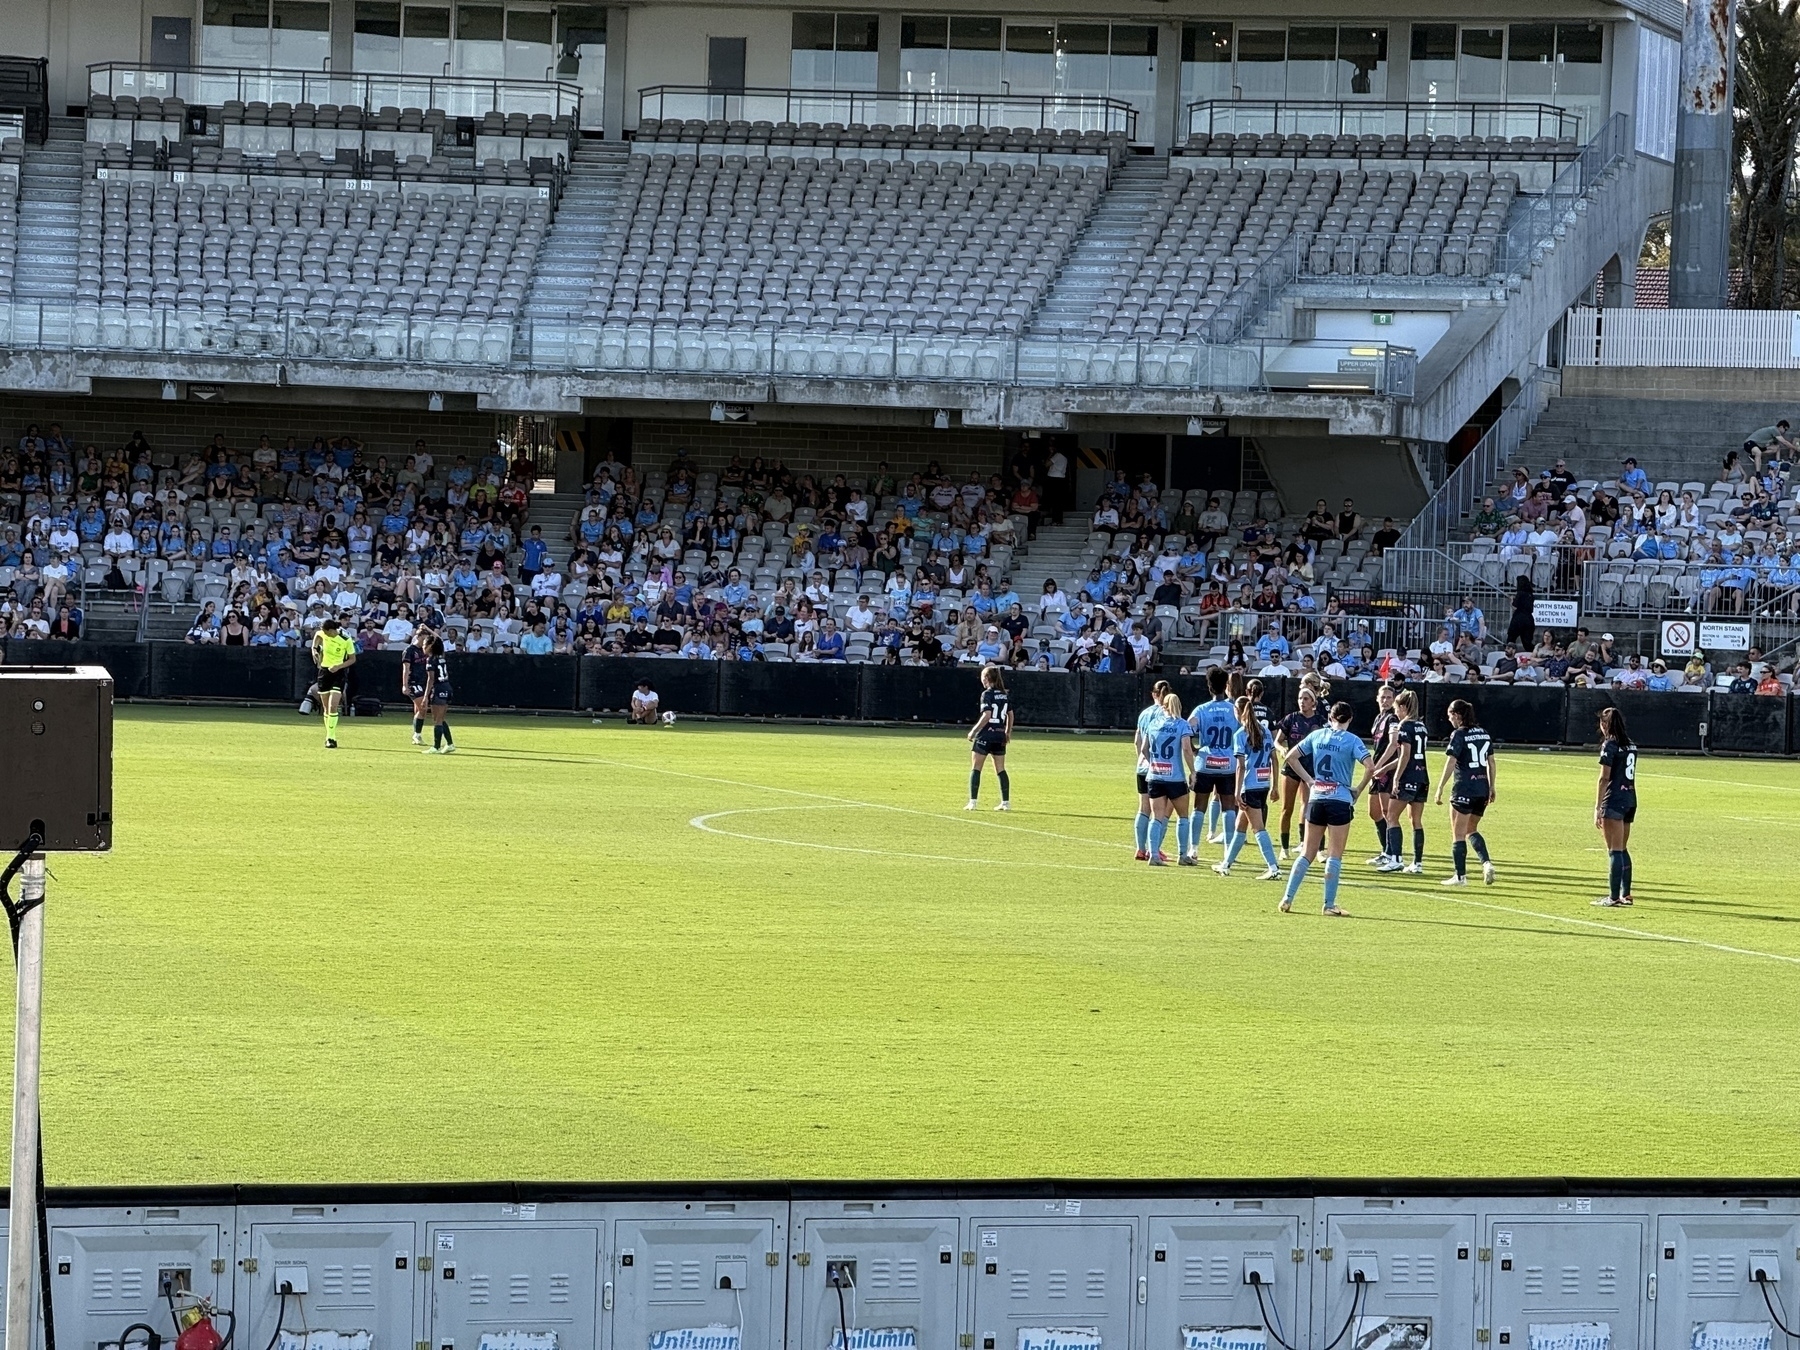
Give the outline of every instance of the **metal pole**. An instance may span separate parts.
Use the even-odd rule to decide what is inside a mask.
[[[1669,305],[1673,309],[1723,309],[1727,305],[1732,167],[1732,107],[1735,58],[1736,0],[1692,0],[1688,7],[1681,48],[1676,134]]]
[[[24,911],[19,925],[15,1047],[15,1068],[6,1297],[6,1350],[31,1350],[36,1258],[36,1186],[39,1139],[39,1087],[45,863],[43,855],[37,853],[26,860],[21,871],[20,906]]]

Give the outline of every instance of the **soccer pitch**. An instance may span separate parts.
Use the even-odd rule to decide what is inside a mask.
[[[319,719],[274,712],[131,707],[118,712],[114,854],[53,859],[47,926],[44,1126],[51,1184],[537,1179],[1638,1175],[1771,1176],[1800,1174],[1800,909],[1790,885],[1800,778],[1792,764],[1647,757],[1641,762],[1635,909],[1599,911],[1607,858],[1592,821],[1593,757],[1502,750],[1499,801],[1484,827],[1501,874],[1496,886],[1444,891],[1450,838],[1444,807],[1428,814],[1427,877],[1380,877],[1364,866],[1374,835],[1359,817],[1340,895],[1351,922],[1321,919],[1316,879],[1285,917],[1250,848],[1232,877],[1131,862],[1132,752],[1125,738],[1021,733],[1010,756],[1015,812],[965,813],[968,749],[958,732],[700,725],[649,730],[566,719],[462,716],[456,757],[421,756],[402,716],[344,723],[341,751],[323,752]]]

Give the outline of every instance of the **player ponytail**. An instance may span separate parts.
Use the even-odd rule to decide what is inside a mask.
[[[1475,711],[1468,701],[1461,699],[1456,699],[1448,705],[1447,713],[1450,719],[1460,728],[1467,729],[1476,726]]]
[[[1227,673],[1226,692],[1235,704],[1237,700],[1245,696],[1247,689],[1247,680],[1242,670],[1234,668]]]
[[[1164,711],[1171,717],[1180,718],[1183,714],[1182,703],[1179,695],[1171,691],[1161,696],[1160,703]]]
[[[1151,692],[1152,702],[1160,705],[1165,697],[1171,692],[1171,687],[1168,681],[1160,679],[1153,684]]]
[[[1228,680],[1227,673],[1219,667],[1215,667],[1207,673],[1207,684],[1210,695],[1215,700],[1225,696]]]
[[[1264,749],[1266,738],[1262,723],[1256,715],[1254,703],[1246,694],[1236,699],[1234,705],[1237,717],[1243,729],[1247,744],[1253,753],[1259,753]]]
[[[1417,714],[1417,696],[1412,690],[1403,689],[1395,696],[1395,710],[1403,714],[1403,720],[1413,720]]]
[[[1253,704],[1262,705],[1265,691],[1265,685],[1261,679],[1249,679],[1245,686],[1244,693],[1252,700]]]
[[[990,663],[981,670],[981,683],[986,688],[1004,691],[1005,687],[1001,667]]]
[[[1335,726],[1348,727],[1354,717],[1354,710],[1350,704],[1346,702],[1340,701],[1330,707],[1329,716],[1330,720]]]
[[[1628,731],[1625,716],[1618,707],[1606,707],[1599,713],[1599,729],[1602,740],[1612,739],[1623,749],[1633,749],[1633,742]]]

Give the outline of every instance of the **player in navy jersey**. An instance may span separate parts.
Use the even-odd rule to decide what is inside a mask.
[[[1274,746],[1271,732],[1258,717],[1251,699],[1246,694],[1235,701],[1235,710],[1240,726],[1234,737],[1235,785],[1240,812],[1237,831],[1233,836],[1223,861],[1212,868],[1221,875],[1228,875],[1247,838],[1254,834],[1267,867],[1259,880],[1281,880],[1281,875],[1274,847],[1266,828],[1266,804],[1273,777]]]
[[[972,751],[970,778],[970,798],[964,810],[977,809],[983,765],[992,757],[1001,799],[995,810],[1010,811],[1010,781],[1006,766],[1006,754],[1013,728],[1013,713],[999,666],[987,665],[981,673],[982,692],[980,696],[978,719],[968,735]]]
[[[422,735],[424,720],[429,708],[426,698],[429,655],[427,650],[430,634],[418,629],[404,650],[400,674],[402,696],[409,700],[413,708],[412,739],[414,745],[423,745]]]
[[[1297,804],[1302,808],[1303,826],[1306,801],[1306,780],[1290,762],[1291,753],[1313,732],[1325,727],[1326,715],[1312,686],[1303,683],[1297,696],[1298,708],[1281,719],[1276,728],[1277,751],[1283,765],[1281,773],[1281,811],[1280,822],[1281,856],[1285,860],[1292,852],[1291,823]]]
[[[1347,913],[1337,905],[1337,893],[1348,834],[1355,815],[1355,803],[1369,783],[1373,766],[1366,744],[1348,730],[1354,714],[1349,704],[1340,701],[1329,710],[1329,725],[1312,732],[1286,753],[1286,766],[1301,776],[1308,789],[1303,855],[1293,862],[1279,910],[1289,912],[1304,878],[1323,847],[1325,853],[1323,914],[1332,917],[1343,917]]]
[[[428,639],[427,688],[425,698],[433,721],[433,747],[425,749],[424,753],[452,754],[456,751],[451,729],[447,721],[448,710],[453,697],[452,681],[445,646],[441,637],[434,635]]]
[[[1400,868],[1410,874],[1421,874],[1425,836],[1423,825],[1424,808],[1431,795],[1427,760],[1428,732],[1425,724],[1418,716],[1418,696],[1410,690],[1403,690],[1395,698],[1395,709],[1399,720],[1390,754],[1393,790],[1387,801],[1386,825],[1388,833],[1387,854],[1398,864],[1402,859],[1403,838],[1400,820],[1403,813],[1410,810],[1412,825],[1413,860]]]
[[[1145,753],[1147,764],[1146,776],[1153,814],[1148,841],[1148,863],[1152,866],[1168,865],[1162,849],[1171,813],[1177,817],[1177,859],[1181,866],[1197,866],[1197,860],[1190,856],[1189,836],[1192,823],[1188,787],[1193,770],[1194,745],[1192,727],[1183,716],[1179,696],[1171,692],[1163,696],[1160,718],[1150,723]]]
[[[1239,729],[1237,714],[1226,693],[1227,677],[1222,669],[1215,668],[1208,673],[1207,680],[1210,700],[1196,708],[1190,718],[1195,740],[1196,772],[1193,781],[1195,808],[1203,825],[1205,811],[1213,800],[1217,800],[1223,814],[1224,844],[1228,854],[1237,831],[1238,802],[1236,793],[1237,767],[1234,752],[1235,739]],[[1197,859],[1200,827],[1192,832],[1193,849]]]
[[[1387,804],[1394,787],[1389,761],[1400,720],[1394,713],[1395,691],[1391,685],[1384,683],[1377,688],[1377,711],[1371,731],[1371,756],[1375,766],[1368,796],[1369,816],[1378,838],[1378,852],[1367,861],[1384,871],[1399,870],[1401,859],[1389,856],[1386,817]]]
[[[1448,714],[1453,730],[1446,747],[1446,774],[1440,781],[1434,801],[1441,804],[1446,786],[1452,789],[1451,804],[1454,874],[1443,881],[1444,886],[1466,886],[1467,854],[1471,845],[1482,863],[1484,882],[1493,884],[1496,873],[1484,838],[1478,829],[1486,812],[1497,800],[1497,781],[1491,738],[1476,722],[1473,706],[1460,698],[1449,705]]]
[[[1134,824],[1134,834],[1136,846],[1135,860],[1145,862],[1149,857],[1148,844],[1152,813],[1147,777],[1147,735],[1149,727],[1163,715],[1161,701],[1171,690],[1166,680],[1157,680],[1152,688],[1151,702],[1138,716],[1134,738],[1134,748],[1136,752],[1136,782],[1138,797],[1138,811]]]
[[[1630,736],[1623,713],[1617,707],[1607,707],[1599,715],[1600,749],[1595,825],[1602,831],[1610,857],[1609,895],[1592,903],[1602,907],[1627,907],[1632,905],[1632,861],[1628,846],[1637,807],[1636,778],[1637,750]]]

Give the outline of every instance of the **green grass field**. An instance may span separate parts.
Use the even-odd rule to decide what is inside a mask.
[[[1024,733],[1011,754],[1015,813],[965,814],[967,750],[958,732],[746,728],[685,722],[664,731],[554,719],[463,717],[456,758],[421,757],[400,717],[344,724],[342,751],[327,757],[316,717],[135,706],[118,717],[114,853],[54,860],[48,919],[45,1127],[52,1184],[284,1180],[1373,1175],[1793,1175],[1800,1171],[1800,909],[1790,880],[1800,779],[1792,764],[1647,757],[1641,767],[1634,910],[1596,911],[1607,859],[1590,819],[1594,769],[1589,755],[1503,752],[1500,802],[1485,827],[1502,875],[1496,886],[1443,891],[1449,840],[1442,807],[1429,816],[1428,877],[1376,878],[1367,826],[1356,827],[1342,900],[1354,921],[1320,919],[1316,881],[1285,918],[1249,853],[1232,878],[1130,861],[1131,751],[1122,738]]]

